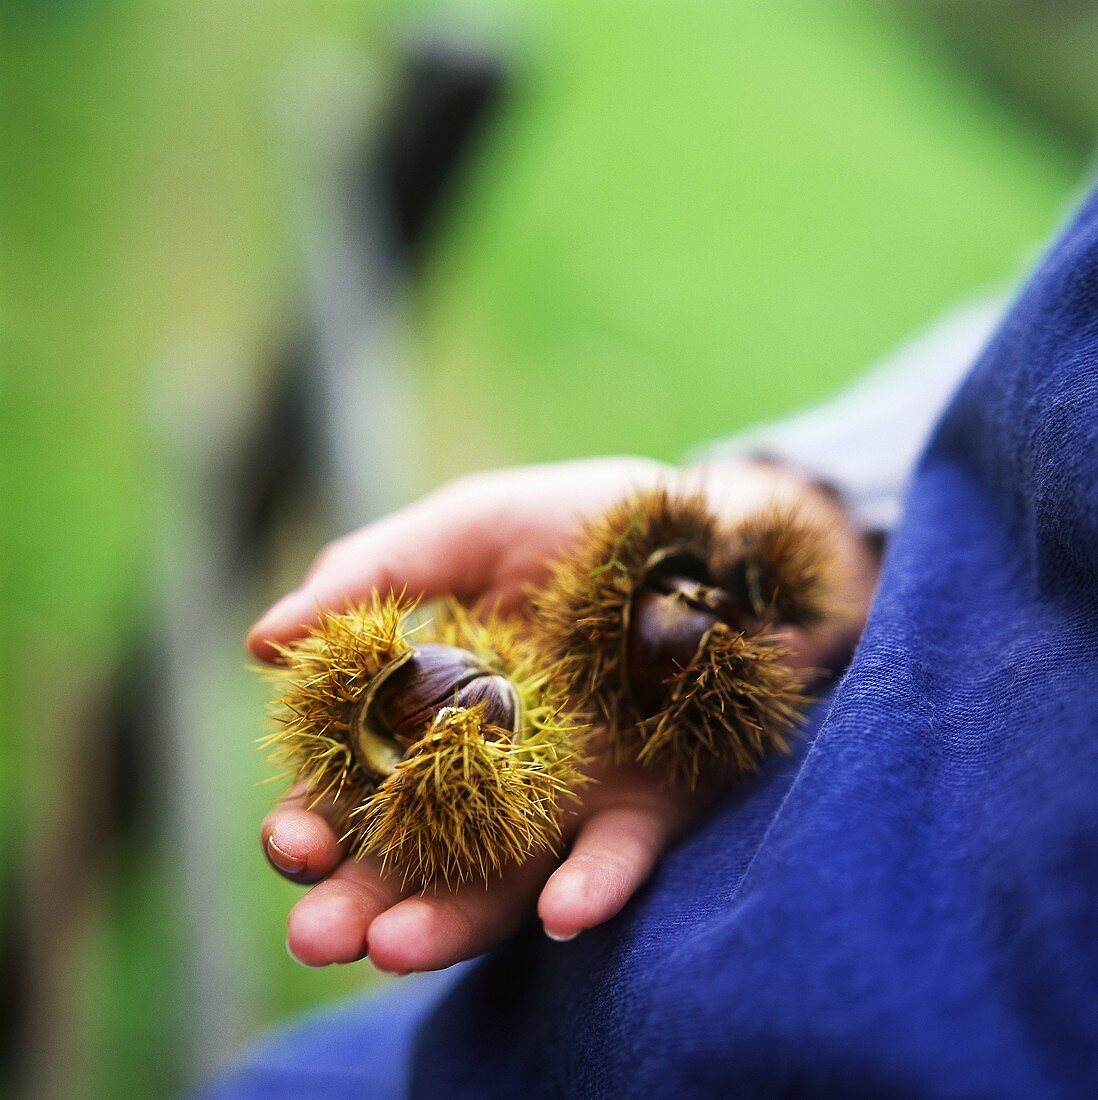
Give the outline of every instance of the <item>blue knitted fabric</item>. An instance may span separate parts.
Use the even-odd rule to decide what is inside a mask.
[[[464,974],[415,1028],[411,1050],[367,1048],[348,1021],[341,1048],[343,1060],[410,1059],[413,1097],[640,1097],[836,1095],[1049,1097],[1098,1095],[1098,197],[1094,195],[1030,281],[947,412],[916,473],[901,526],[890,542],[878,596],[853,664],[819,712],[797,758],[775,761],[758,781],[731,796],[663,861],[652,881],[618,919],[567,944],[552,944],[532,928]]]

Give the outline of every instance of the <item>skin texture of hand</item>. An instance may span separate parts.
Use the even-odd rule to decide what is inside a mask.
[[[269,662],[277,656],[270,643],[299,638],[315,621],[318,607],[339,609],[374,592],[405,589],[413,596],[455,595],[466,601],[484,599],[506,609],[521,605],[530,586],[546,578],[548,560],[567,550],[582,518],[595,515],[631,490],[658,485],[703,488],[717,512],[732,520],[773,502],[795,505],[803,517],[818,521],[830,538],[844,600],[839,619],[789,638],[796,664],[821,668],[839,668],[860,636],[876,577],[876,557],[831,495],[787,471],[765,463],[725,463],[679,471],[644,459],[622,458],[503,470],[459,479],[406,508],[334,542],[319,555],[302,584],[270,609],[254,626],[247,641],[254,655]],[[545,854],[506,870],[487,886],[478,882],[452,891],[414,893],[381,876],[372,859],[346,860],[323,805],[310,809],[302,792],[293,792],[265,818],[260,835],[269,861],[283,875],[302,884],[318,883],[294,906],[288,921],[288,949],[304,965],[321,966],[369,957],[379,969],[392,973],[439,969],[483,952],[516,929],[535,904],[548,936],[566,940],[616,915],[644,881],[661,854],[704,810],[716,792],[673,788],[643,767],[597,765],[576,809],[564,819],[564,854]]]

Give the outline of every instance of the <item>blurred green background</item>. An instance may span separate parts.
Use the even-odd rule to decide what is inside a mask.
[[[550,0],[536,4],[161,2],[27,1],[2,7],[0,74],[6,127],[0,152],[3,576],[5,706],[0,709],[0,952],[4,1053],[32,1094],[77,1096],[169,1095],[195,1082],[270,1023],[371,984],[368,965],[307,973],[282,951],[284,914],[295,895],[259,859],[257,824],[273,796],[252,743],[262,731],[265,687],[247,667],[240,639],[251,618],[297,575],[323,540],[469,468],[597,453],[638,452],[674,461],[692,446],[828,396],[956,300],[993,284],[1011,285],[1062,218],[1086,177],[1098,115],[1094,73],[1098,28],[1095,6],[1075,3],[939,3]],[[396,248],[373,162],[396,151],[423,73],[439,66],[490,80],[493,97],[408,255]]]

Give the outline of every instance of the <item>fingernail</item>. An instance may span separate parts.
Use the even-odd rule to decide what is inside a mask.
[[[549,939],[559,943],[568,942],[575,939],[579,935],[579,931],[568,934],[558,934],[545,927],[544,930],[546,935]]]
[[[377,972],[388,977],[403,977],[408,975],[413,972],[406,970],[386,970],[376,965],[375,962],[374,967]]]
[[[300,875],[305,869],[307,862],[305,858],[286,851],[278,845],[273,834],[267,838],[266,847],[267,858],[276,869],[285,874],[295,876]]]

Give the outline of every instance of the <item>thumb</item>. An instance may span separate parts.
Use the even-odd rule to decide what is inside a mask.
[[[431,597],[446,593],[471,601],[481,595],[491,580],[499,554],[499,538],[483,507],[474,498],[447,487],[331,543],[319,553],[302,583],[267,610],[249,631],[246,644],[254,656],[269,663],[278,659],[275,643],[285,643],[303,635],[316,623],[320,610],[342,610],[373,593],[406,590],[412,597]]]

